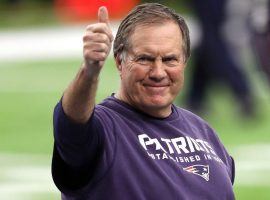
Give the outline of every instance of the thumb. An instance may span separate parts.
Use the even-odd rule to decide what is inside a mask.
[[[109,17],[107,8],[104,6],[103,6],[99,8],[98,13],[98,22],[102,23],[106,23],[109,24]]]

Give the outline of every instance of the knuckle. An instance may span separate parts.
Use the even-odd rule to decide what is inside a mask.
[[[109,35],[103,34],[100,36],[100,40],[104,43],[108,45],[112,44],[111,43],[110,38],[107,36]]]
[[[87,42],[90,38],[89,39],[89,34],[85,34],[84,36],[83,34],[83,42]]]
[[[100,33],[98,36],[100,40],[101,41],[105,42],[107,40],[107,36],[104,34]]]
[[[108,55],[104,52],[100,52],[99,55],[99,60],[101,61],[105,61],[107,56]]]
[[[107,24],[102,22],[98,24],[101,26],[99,27],[106,29],[107,28]]]
[[[88,43],[84,43],[83,45],[83,49],[84,51],[91,50],[89,49],[93,46],[92,45]]]
[[[103,43],[103,48],[104,52],[108,53],[107,52],[109,51],[110,47],[108,45],[104,44]]]
[[[83,35],[83,41],[89,41],[93,39],[93,34],[95,33],[88,31]]]
[[[106,50],[106,46],[108,46],[104,43],[99,43],[99,48],[102,50]]]
[[[83,36],[83,41],[87,41],[95,39],[94,38],[95,33],[94,33],[91,31],[86,31]]]
[[[84,50],[83,53],[84,58],[90,58],[90,51],[88,50]]]
[[[89,50],[85,50],[83,53],[84,58],[87,60],[101,61],[105,61],[107,57],[107,54],[104,52],[94,52]]]
[[[103,61],[107,58],[105,57],[103,52],[93,52],[94,61],[95,60],[99,61]]]
[[[109,45],[111,42],[110,43],[110,38],[104,33],[95,33],[89,32],[91,33],[87,32],[89,33],[85,33],[82,38],[83,42],[89,42],[91,41],[96,42],[105,43]]]
[[[93,30],[93,28],[97,25],[95,24],[89,24],[91,25],[87,25],[86,30]]]

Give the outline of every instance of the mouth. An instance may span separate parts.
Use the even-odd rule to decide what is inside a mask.
[[[169,86],[165,85],[167,86],[156,86],[148,85],[144,85],[145,88],[154,89],[159,89],[166,88]]]
[[[157,94],[159,94],[164,93],[169,86],[168,84],[143,84],[144,88],[146,88],[146,91],[150,93]]]
[[[143,84],[144,87],[151,87],[155,88],[156,86],[156,88],[169,87],[169,84],[165,83],[167,84],[163,83],[163,84],[158,83],[154,84],[156,83],[153,83],[149,84]]]

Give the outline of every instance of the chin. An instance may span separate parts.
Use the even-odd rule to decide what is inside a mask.
[[[169,106],[172,102],[168,100],[163,97],[153,97],[148,99],[143,103],[146,105],[150,107],[161,108]]]

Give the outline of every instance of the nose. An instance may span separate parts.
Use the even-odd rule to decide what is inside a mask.
[[[166,71],[164,67],[161,59],[156,59],[152,66],[152,68],[150,70],[149,74],[149,78],[154,81],[158,82],[165,78],[167,74],[166,75]]]

